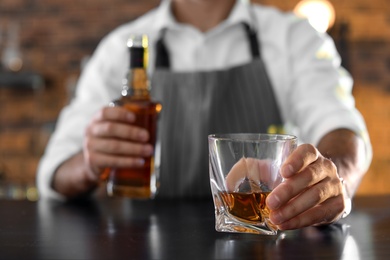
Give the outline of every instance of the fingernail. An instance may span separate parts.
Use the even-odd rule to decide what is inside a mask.
[[[273,195],[273,194],[269,196],[267,200],[267,204],[270,210],[277,210],[275,209],[279,208],[280,204],[280,200],[277,195]]]
[[[147,141],[148,139],[148,132],[145,130],[141,130],[138,135],[139,139],[142,141]]]
[[[135,115],[132,113],[127,113],[126,115],[126,119],[130,122],[134,122],[135,118]]]
[[[293,169],[292,165],[288,164],[286,165],[282,168],[282,172],[281,173],[283,177],[287,178],[292,176],[294,172],[293,173]]]
[[[277,225],[283,222],[283,218],[281,214],[281,212],[273,212],[272,214],[271,212],[270,218],[271,222],[275,225]]]
[[[147,156],[151,156],[153,153],[153,147],[150,145],[145,145],[143,149],[144,155]]]
[[[137,159],[136,159],[135,163],[137,164],[135,165],[142,166],[143,166],[145,162],[145,160],[141,158]]]

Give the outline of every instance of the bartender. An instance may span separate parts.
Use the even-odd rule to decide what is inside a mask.
[[[354,105],[351,76],[340,65],[340,58],[330,37],[315,31],[306,20],[273,8],[237,0],[164,0],[157,8],[109,33],[101,42],[80,77],[75,98],[61,112],[56,128],[38,168],[38,186],[41,196],[62,199],[72,199],[88,195],[98,187],[102,169],[109,167],[141,167],[144,158],[154,153],[153,148],[146,143],[150,134],[144,129],[134,126],[135,115],[122,108],[106,106],[121,93],[121,81],[125,74],[128,60],[126,42],[131,33],[146,33],[150,39],[150,75],[152,83],[152,96],[163,104],[159,128],[161,143],[161,158],[159,198],[197,198],[211,196],[209,184],[207,134],[221,132],[283,132],[297,135],[301,143],[280,170],[285,180],[268,196],[267,203],[271,210],[270,219],[281,229],[294,229],[306,226],[333,223],[350,212],[350,201],[371,160],[371,147],[364,120]]]

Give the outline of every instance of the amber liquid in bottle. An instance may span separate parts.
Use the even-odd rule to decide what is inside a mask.
[[[149,92],[149,82],[146,69],[147,67],[147,37],[144,35],[134,35],[129,39],[128,44],[130,55],[130,65],[129,72],[122,91],[122,97],[111,104],[117,106],[122,106],[136,115],[136,120],[134,124],[147,130],[150,136],[148,143],[155,147],[156,140],[158,115],[162,107],[160,103],[152,101]],[[107,192],[109,196],[116,196],[136,198],[152,198],[155,194],[157,187],[157,176],[155,176],[155,161],[153,156],[144,158],[144,163],[143,167],[131,168],[119,168],[111,169],[109,174],[107,186]]]

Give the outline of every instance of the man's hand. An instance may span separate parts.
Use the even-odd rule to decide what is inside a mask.
[[[267,204],[271,211],[270,216],[271,221],[282,230],[295,229],[307,226],[327,224],[331,223],[339,219],[344,212],[345,207],[344,194],[344,190],[335,165],[332,161],[324,157],[320,153],[314,146],[307,144],[303,144],[298,147],[289,157],[282,166],[281,173],[285,181],[275,188],[267,198]]]
[[[85,140],[83,144],[83,151],[76,154],[59,166],[54,175],[52,185],[54,190],[69,198],[73,198],[85,195],[96,188],[105,169],[113,167],[133,167],[142,166],[144,162],[143,158],[151,156],[153,152],[153,147],[147,143],[150,134],[145,130],[134,125],[135,118],[134,114],[121,107],[105,107],[95,115],[87,127],[85,135]]]
[[[83,146],[83,151],[85,163],[89,171],[87,171],[90,178],[97,179],[104,169],[110,167],[118,167],[122,168],[131,167],[139,167],[144,165],[144,157],[152,156],[153,151],[153,147],[146,143],[149,138],[149,133],[144,129],[133,125],[135,118],[134,114],[121,107],[107,107],[98,112],[93,118],[86,130],[85,139]]]

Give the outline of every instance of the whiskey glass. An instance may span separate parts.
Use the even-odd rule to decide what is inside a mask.
[[[269,219],[269,210],[265,202],[267,197],[272,190],[283,181],[280,171],[281,166],[285,160],[297,146],[297,138],[292,135],[251,133],[239,133],[235,134],[214,134],[208,136],[209,148],[209,163],[210,185],[214,203],[215,213],[215,229],[220,232],[249,233],[272,235],[277,235],[277,228]]]

